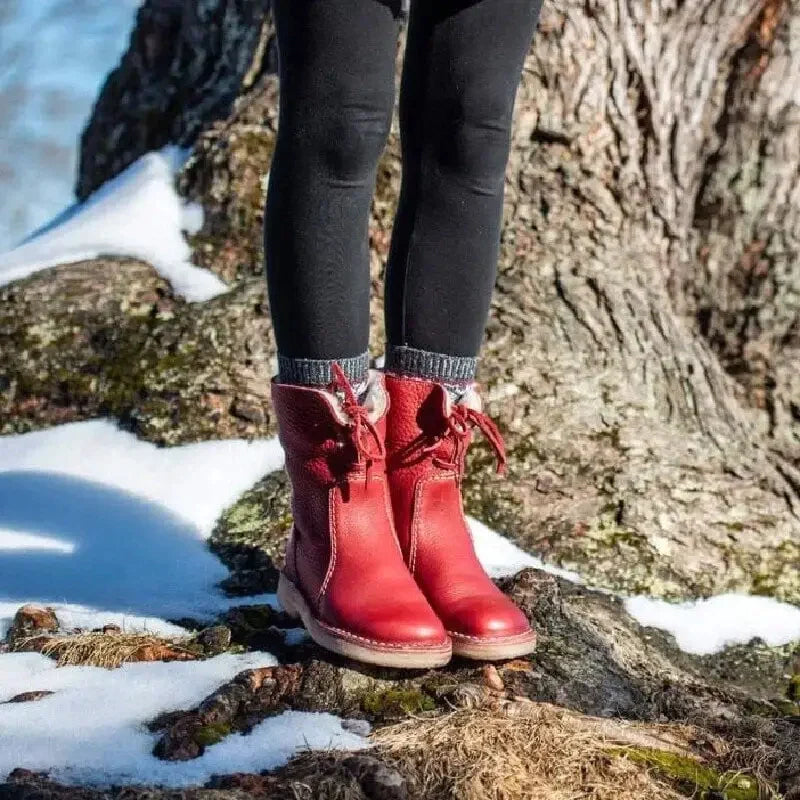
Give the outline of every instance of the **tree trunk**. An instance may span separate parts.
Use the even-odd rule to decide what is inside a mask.
[[[758,425],[768,447],[796,465],[800,464],[800,382],[796,366],[800,355],[800,269],[796,268],[800,245],[800,63],[792,55],[797,46],[800,3],[779,1],[765,4],[732,65],[726,88],[726,102],[717,125],[718,146],[707,161],[694,212],[693,268],[675,275],[676,298],[696,319],[700,330],[718,353],[726,370],[742,384],[745,403],[759,411]]]
[[[777,0],[553,0],[545,4],[538,36],[525,65],[516,111],[501,262],[481,375],[510,445],[511,481],[491,478],[486,448],[476,452],[474,476],[467,488],[469,510],[549,558],[580,569],[601,585],[670,596],[744,589],[800,600],[800,422],[800,385],[792,363],[800,349],[800,276],[792,268],[798,240],[800,62],[789,55],[800,43],[800,2]],[[212,208],[197,258],[229,279],[259,281],[260,176],[274,132],[275,82],[258,66],[259,80],[241,98],[226,125],[206,126],[181,185]],[[377,284],[388,240],[400,169],[396,133],[380,174],[371,234]],[[95,185],[108,171],[96,168],[96,139],[86,134],[81,187]],[[195,140],[200,117],[176,116],[170,136],[181,143]],[[189,72],[174,95],[197,97],[208,76]],[[235,25],[209,51],[229,52],[242,35]],[[153,62],[176,63],[172,44]],[[106,97],[100,99],[98,116],[111,124]],[[253,4],[216,1],[222,9],[254,8]],[[141,129],[126,110],[119,128]],[[255,136],[260,147],[243,146]]]
[[[516,446],[512,455],[515,480],[497,486],[491,497],[475,490],[472,510],[564,564],[584,568],[609,585],[668,595],[742,588],[800,598],[796,567],[800,549],[797,469],[764,437],[764,427],[709,345],[709,305],[718,327],[732,295],[719,293],[707,259],[714,229],[747,229],[747,223],[732,222],[730,205],[745,206],[754,219],[746,187],[727,184],[724,204],[697,203],[701,195],[709,198],[733,167],[727,151],[749,135],[770,135],[744,90],[755,67],[763,71],[756,90],[762,107],[789,106],[800,94],[783,94],[791,82],[768,78],[768,72],[789,69],[785,57],[778,68],[771,59],[791,31],[790,9],[752,0],[706,0],[702,2],[573,2],[546,4],[537,44],[527,62],[519,100],[514,152],[509,171],[504,252],[484,365],[496,410]],[[799,184],[776,170],[777,158],[765,152],[759,164],[783,180],[764,196],[779,207],[788,205]],[[774,338],[793,311],[780,296],[761,295],[761,311]],[[754,48],[766,26],[772,26],[772,40]],[[781,134],[796,148],[796,129]]]

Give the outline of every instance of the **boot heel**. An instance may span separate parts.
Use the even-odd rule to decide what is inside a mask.
[[[296,590],[281,572],[277,590],[277,597],[280,604],[285,613],[294,619],[300,619],[301,615],[300,611],[293,599],[293,595],[296,594]]]

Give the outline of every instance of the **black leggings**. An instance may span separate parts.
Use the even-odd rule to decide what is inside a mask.
[[[475,356],[481,344],[496,271],[512,112],[522,65],[533,35],[542,0],[412,0],[400,102],[403,180],[387,271],[385,315],[389,344],[457,356]],[[333,359],[355,356],[367,351],[369,332],[369,272],[368,223],[377,167],[390,127],[394,101],[394,69],[399,23],[399,0],[273,0],[280,64],[280,111],[278,139],[270,174],[265,223],[265,252],[270,301],[279,353],[290,358]]]

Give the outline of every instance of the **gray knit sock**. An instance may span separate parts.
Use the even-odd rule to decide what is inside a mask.
[[[474,382],[478,359],[474,357],[456,356],[426,351],[404,346],[389,345],[386,352],[385,370],[390,373],[420,378],[443,384],[449,389],[460,392]]]
[[[366,385],[369,365],[369,354],[365,352],[361,355],[353,357],[327,360],[321,359],[290,358],[278,354],[278,379],[279,383],[318,387],[328,386],[333,380],[332,368],[334,364],[338,364],[359,395],[359,386]]]

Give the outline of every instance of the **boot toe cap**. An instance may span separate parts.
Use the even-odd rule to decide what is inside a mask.
[[[382,640],[403,645],[426,647],[438,647],[445,646],[448,641],[448,635],[438,618],[426,618],[402,617],[397,619],[387,620],[385,624],[373,626],[373,630],[377,632],[378,637]]]
[[[486,598],[468,598],[463,601],[447,616],[447,632],[470,638],[483,639],[496,639],[520,637],[533,633],[525,614],[505,596]]]
[[[389,605],[384,602],[377,606],[361,605],[351,613],[336,614],[337,627],[346,631],[356,637],[378,646],[418,648],[439,648],[448,646],[449,638],[444,626],[431,609],[416,603],[405,605],[400,603]]]

